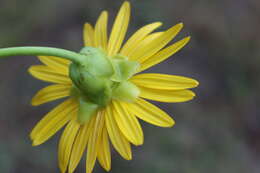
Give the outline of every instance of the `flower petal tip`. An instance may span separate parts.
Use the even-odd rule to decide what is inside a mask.
[[[91,24],[89,23],[85,23],[84,26],[84,28],[91,26]]]
[[[124,1],[123,5],[121,6],[126,6],[130,7],[130,2],[128,1]]]
[[[34,147],[39,145],[42,144],[37,141],[38,140],[33,140],[32,146],[34,146]]]
[[[177,26],[181,29],[184,27],[184,24],[181,22],[176,25]]]
[[[129,1],[124,1],[122,5],[121,4],[121,9],[125,9],[124,10],[132,8],[131,7],[131,5]]]
[[[123,158],[126,160],[130,160],[128,161],[132,160],[132,154],[129,155]]]
[[[108,11],[105,10],[101,12],[101,15],[108,15]]]
[[[191,38],[191,36],[188,36],[184,38],[186,42],[189,42]]]
[[[170,120],[163,126],[162,127],[170,128],[174,126],[175,125],[175,121],[172,119]]]
[[[33,98],[31,101],[31,105],[33,106],[37,106],[40,105],[36,102],[38,101],[35,101]]]
[[[154,22],[153,24],[157,27],[159,27],[163,25],[163,23],[158,21],[159,22]]]
[[[136,141],[133,143],[135,146],[139,146],[143,145],[144,141],[143,137],[142,139],[138,140],[140,141]]]
[[[169,128],[170,127],[173,127],[175,125],[175,121],[173,120],[170,124]]]
[[[199,84],[200,83],[196,80],[194,80],[195,86],[193,87],[197,87]]]
[[[144,142],[143,141],[139,143],[135,146],[139,146],[143,145]]]
[[[33,66],[30,66],[27,71],[28,71],[28,74],[29,72],[32,76],[32,70]]]
[[[105,171],[109,172],[111,170],[111,166],[109,167],[104,167],[102,168],[106,170]]]

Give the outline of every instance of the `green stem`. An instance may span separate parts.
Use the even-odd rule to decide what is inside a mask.
[[[67,59],[75,63],[80,63],[84,56],[78,53],[71,51],[63,49],[58,48],[44,47],[12,47],[10,48],[1,48],[0,51],[0,58],[2,58],[8,56],[26,55],[45,56],[54,56],[62,58]]]

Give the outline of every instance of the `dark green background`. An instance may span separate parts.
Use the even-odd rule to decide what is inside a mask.
[[[254,0],[132,0],[132,16],[128,36],[140,27],[154,21],[162,21],[165,29],[179,22],[185,23],[185,28],[176,40],[191,34],[192,40],[184,49],[166,61],[152,68],[152,72],[157,72],[181,75],[192,77],[200,81],[200,86],[195,90],[197,97],[192,101],[186,103],[170,104],[157,104],[172,115],[176,121],[176,125],[172,128],[165,129],[142,123],[145,135],[145,144],[140,147],[133,147],[133,161],[125,161],[114,151],[112,159],[112,173],[208,173],[260,173],[260,113],[259,108],[260,96],[259,92],[260,86],[260,1]],[[0,64],[0,173],[50,173],[59,172],[57,164],[57,144],[60,133],[46,143],[38,147],[32,147],[28,135],[36,123],[53,107],[60,101],[37,107],[30,106],[30,100],[35,92],[47,84],[31,77],[27,72],[28,66],[40,63],[35,57],[26,56],[26,57],[19,56],[8,59],[1,59]],[[94,23],[101,11],[106,8],[110,13],[110,26],[120,5],[124,1],[118,0],[111,1],[105,0],[0,0],[0,47],[21,46],[47,46],[58,47],[78,51],[82,46],[82,25],[87,21]],[[76,172],[85,172],[85,162],[82,162]],[[94,172],[104,172],[97,165]]]

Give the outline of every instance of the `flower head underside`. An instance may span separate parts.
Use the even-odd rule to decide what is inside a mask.
[[[109,38],[107,33],[108,13],[103,10],[94,27],[87,22],[84,26],[84,30],[83,34],[84,42],[84,47],[81,51],[86,57],[81,64],[74,64],[67,60],[62,59],[58,57],[40,56],[39,59],[44,65],[35,65],[30,67],[29,71],[34,77],[52,84],[40,90],[32,99],[32,105],[36,106],[45,103],[66,97],[64,101],[52,110],[35,126],[30,135],[34,146],[39,145],[43,143],[51,137],[59,130],[65,126],[65,128],[60,139],[58,152],[59,166],[62,173],[68,172],[73,173],[86,150],[86,172],[91,173],[97,160],[104,169],[108,171],[111,169],[111,144],[124,159],[128,160],[132,160],[131,144],[138,146],[143,144],[143,132],[139,120],[140,119],[157,126],[166,127],[170,127],[174,125],[174,121],[168,114],[146,100],[150,100],[175,103],[189,101],[196,95],[188,89],[195,88],[198,84],[196,80],[185,77],[173,75],[154,73],[140,73],[145,70],[163,61],[178,51],[189,42],[190,37],[187,37],[170,45],[167,44],[179,33],[183,26],[182,22],[165,31],[153,32],[163,24],[157,22],[146,25],[138,30],[123,44],[129,23],[130,13],[130,6],[129,2],[124,2],[119,11],[115,20]]]

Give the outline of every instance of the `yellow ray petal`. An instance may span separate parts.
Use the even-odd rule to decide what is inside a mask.
[[[64,109],[72,105],[74,105],[75,101],[76,100],[70,99],[68,99],[56,107],[45,116],[44,117],[41,121],[37,123],[37,124],[34,128],[30,134],[30,138],[33,140],[34,139],[36,134],[47,125],[48,125],[49,121],[50,121],[60,114]]]
[[[139,71],[140,72],[145,70],[165,60],[177,52],[181,49],[189,42],[190,38],[191,37],[187,37],[165,48],[141,63],[141,67]]]
[[[138,98],[135,103],[131,103],[127,104],[128,110],[134,114],[141,119],[149,123],[153,124],[157,126],[166,127],[170,127],[174,125],[175,123],[173,119],[165,112],[160,109],[154,105],[144,100],[145,99]]]
[[[84,47],[85,46],[92,46],[93,48],[94,44],[94,30],[91,24],[87,23],[84,25],[83,32]]]
[[[95,124],[92,130],[92,132],[90,136],[87,149],[86,166],[86,173],[91,173],[95,165],[96,160],[97,156],[98,148],[98,144],[101,139],[101,136],[104,125],[104,116],[103,111],[99,111],[97,114]]]
[[[125,109],[126,104],[122,102],[114,101],[113,100],[113,105],[115,109],[114,117],[117,123],[119,128],[121,131],[129,141],[135,145],[142,145],[143,143],[143,132],[141,127],[136,117],[131,113],[126,110],[128,109]]]
[[[112,106],[110,105],[109,107],[108,105],[105,111],[105,121],[109,137],[114,147],[123,158],[127,160],[131,160],[132,158],[131,148],[129,143],[122,133],[121,132],[117,125],[113,115],[113,112],[111,108]]]
[[[108,44],[108,55],[112,56],[113,55],[117,53],[121,47],[123,41],[128,27],[130,16],[130,5],[128,1],[124,2],[120,9],[113,25]]]
[[[145,37],[157,28],[161,26],[163,24],[160,22],[154,22],[156,23],[152,23],[145,26],[136,31],[124,45],[119,53],[125,56],[127,56],[135,49],[139,42],[143,40]]]
[[[59,164],[60,169],[62,173],[65,173],[67,169],[71,153],[73,144],[76,137],[78,133],[79,127],[80,129],[80,124],[78,123],[76,118],[72,120],[71,120],[69,124],[68,124],[63,132],[63,133],[59,142],[58,152]]]
[[[73,112],[76,111],[77,105],[74,99],[68,99],[61,104],[55,108],[44,117],[35,127],[32,131],[30,135],[31,139],[33,140],[33,144],[34,146],[39,145],[46,141],[47,140],[52,136],[70,120],[72,119],[74,114]]]
[[[68,171],[69,173],[73,173],[79,163],[86,148],[87,143],[89,139],[90,133],[91,133],[94,126],[95,121],[95,117],[93,117],[89,122],[83,125],[81,125],[80,129],[76,138],[74,142],[70,158]]]
[[[141,91],[140,96],[141,97],[152,100],[163,102],[170,102],[174,103],[175,102],[183,102],[191,100],[195,95],[192,91],[188,90],[163,90],[147,88],[139,86],[138,87],[140,90]]]
[[[128,52],[127,57],[132,60],[138,61],[139,60],[135,59],[136,58],[132,56],[135,56],[136,52],[136,51],[140,51],[140,47],[142,47],[146,45],[148,45],[154,40],[160,37],[163,33],[164,32],[155,32],[151,34],[150,34],[144,38],[144,39],[140,41],[132,47],[131,51]]]
[[[29,73],[36,78],[41,80],[53,83],[64,84],[71,84],[71,81],[67,75],[61,74],[56,71],[52,69],[47,66],[41,65],[34,65],[29,68]]]
[[[198,86],[198,82],[196,80],[189,78],[180,76],[172,75],[161,74],[151,73],[146,73],[144,74],[140,74],[135,76],[131,78],[131,82],[132,82],[137,85],[140,86],[148,88],[158,89],[169,90],[180,90],[192,88]]]
[[[105,11],[103,11],[98,19],[96,24],[95,26],[94,37],[95,43],[95,47],[100,47],[104,50],[108,49],[107,48],[107,29],[108,13]]]
[[[62,74],[67,75],[68,75],[69,64],[72,63],[68,60],[66,60],[58,57],[48,56],[38,56],[38,58],[42,63],[56,71]]]
[[[109,171],[111,168],[111,154],[109,141],[108,136],[107,129],[104,124],[101,139],[99,144],[98,153],[98,159],[101,166],[107,171]]]
[[[172,27],[166,31],[158,37],[148,42],[145,38],[140,44],[139,42],[138,49],[135,51],[130,55],[129,54],[129,59],[134,60],[135,60],[141,63],[156,53],[170,42],[178,33],[182,28],[184,24],[180,23]]]
[[[37,93],[32,99],[31,103],[34,107],[35,106],[48,102],[61,98],[68,96],[69,96],[71,87],[71,85],[66,85],[57,84],[53,85],[50,85],[44,88],[37,92]]]

